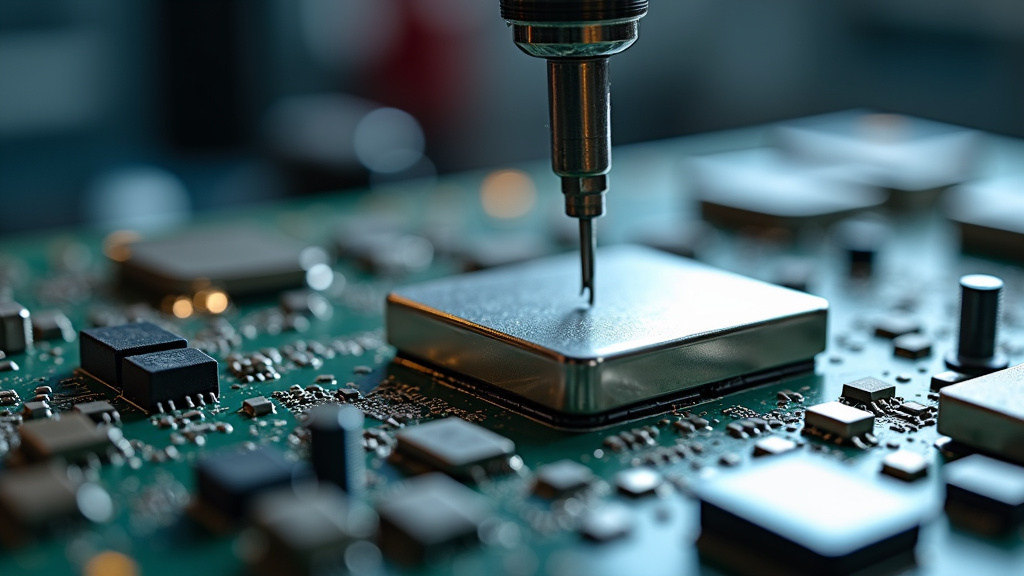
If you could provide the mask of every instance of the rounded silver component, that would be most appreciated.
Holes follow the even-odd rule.
[[[513,41],[520,49],[529,55],[542,58],[581,58],[613,55],[624,50],[633,44],[638,38],[638,23],[636,19],[609,23],[543,24],[513,22]]]
[[[606,175],[579,178],[575,177],[562,177],[562,190],[565,197],[565,215],[576,218],[593,218],[602,216],[605,212],[605,193],[608,187]]]
[[[608,173],[611,167],[610,88],[608,59],[602,57],[591,59],[548,59],[548,75],[552,148],[552,169],[558,175],[564,177],[590,177]]]

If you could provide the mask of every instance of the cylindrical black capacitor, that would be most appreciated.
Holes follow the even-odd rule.
[[[335,483],[352,496],[360,496],[365,484],[365,456],[362,443],[364,415],[357,407],[334,404],[325,404],[310,409],[307,425],[311,435],[311,460],[317,476],[321,481],[327,481]]]
[[[997,277],[980,274],[963,275],[960,280],[961,298],[959,337],[957,351],[946,356],[946,364],[955,371],[968,374],[983,374],[1006,368],[1008,364],[1007,358],[996,350],[996,337],[1000,303],[1003,281]]]

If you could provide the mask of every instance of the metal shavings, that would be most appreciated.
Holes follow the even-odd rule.
[[[756,418],[760,416],[760,414],[753,410],[739,405],[722,409],[721,413],[736,419],[743,418]]]
[[[485,419],[484,413],[479,411],[471,412],[459,407],[453,406],[439,398],[423,395],[419,386],[411,386],[389,379],[380,384],[375,390],[361,397],[355,388],[347,388],[331,391],[316,385],[305,388],[295,385],[285,391],[275,391],[271,396],[296,416],[301,416],[312,407],[326,403],[348,403],[360,409],[368,416],[396,428],[401,427],[406,422],[441,416],[456,416],[471,422],[478,422]]]

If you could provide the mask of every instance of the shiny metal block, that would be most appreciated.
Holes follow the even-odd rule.
[[[938,423],[938,433],[951,437],[958,442],[1024,465],[1024,388],[1024,363],[1015,366],[956,384],[943,387],[940,392]]]
[[[594,427],[652,412],[653,405],[668,409],[677,401],[698,399],[701,392],[719,395],[731,387],[813,367],[812,358],[825,347],[828,302],[822,298],[746,278],[679,257],[641,247],[621,246],[599,249],[596,282],[601,291],[593,308],[576,293],[578,266],[575,254],[561,255],[512,266],[461,275],[397,289],[387,297],[387,340],[398,349],[398,361],[450,375],[454,385],[494,398],[546,422],[567,427]]]

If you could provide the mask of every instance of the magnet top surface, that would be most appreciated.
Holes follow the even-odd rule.
[[[1012,367],[941,388],[939,404],[938,431],[963,444],[992,453],[1002,458],[1024,464],[1024,445],[1020,442],[1024,435],[1024,363]]]
[[[758,374],[770,369],[808,361],[825,347],[827,300],[757,281],[662,252],[630,245],[599,249],[596,264],[597,299],[592,309],[578,293],[579,263],[577,254],[565,254],[521,264],[442,279],[399,289],[388,296],[386,324],[389,342],[397,348],[401,357],[454,376],[457,382],[508,400],[535,416],[556,421],[564,414],[578,421],[559,425],[592,427],[610,423],[608,413],[625,408],[631,411],[655,397],[660,402],[695,387]],[[473,387],[478,381],[498,388]],[[598,414],[604,419],[579,422]]]
[[[740,276],[658,251],[634,246],[618,246],[599,249],[596,265],[596,302],[592,308],[578,292],[580,262],[575,252],[519,265],[459,276],[398,289],[388,297],[389,307],[408,306],[484,332],[496,338],[512,340],[537,352],[583,362],[634,353],[755,324],[826,310],[827,300]]]

